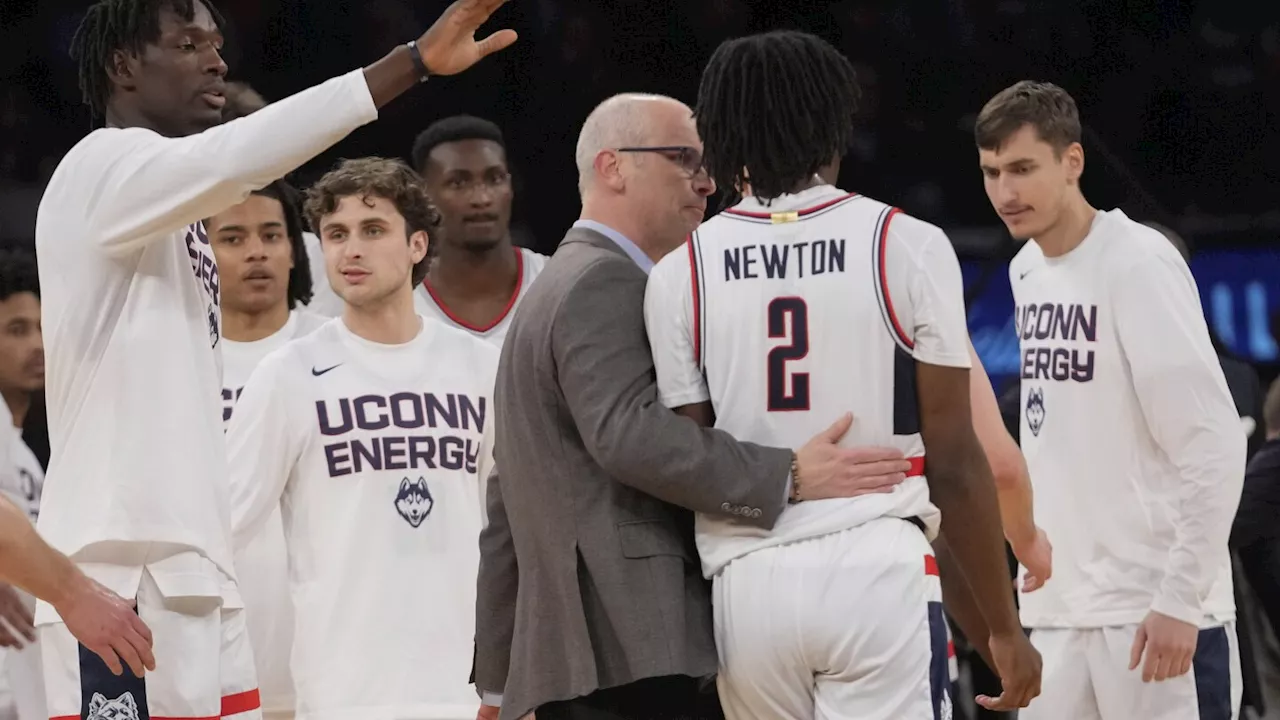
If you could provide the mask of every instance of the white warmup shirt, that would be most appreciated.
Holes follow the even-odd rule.
[[[41,202],[36,227],[47,374],[47,404],[52,455],[38,530],[52,546],[80,561],[86,572],[120,595],[134,597],[145,565],[164,594],[223,598],[224,607],[236,607],[230,547],[225,447],[222,441],[219,290],[216,262],[201,220],[242,201],[250,192],[284,175],[378,115],[362,71],[354,71],[221,126],[185,138],[168,138],[142,128],[96,130],[70,150],[56,169]],[[43,602],[36,611],[42,624],[57,620],[52,608]],[[111,543],[106,551],[92,552],[93,546]]]
[[[38,519],[44,474],[38,459],[22,439],[22,430],[12,425],[13,419],[6,403],[0,401],[0,479],[0,493],[26,512],[33,523]],[[0,718],[8,711],[15,711],[17,720],[44,720],[48,718],[39,645],[33,642],[21,649],[0,648]],[[35,608],[35,598],[21,590],[14,588],[30,609]]]
[[[1009,266],[1021,349],[1021,444],[1033,481],[1035,517],[1054,545],[1054,576],[1042,589],[1021,596],[1022,624],[1033,628],[1115,626],[1141,622],[1150,609],[1199,626],[1233,619],[1234,608],[1227,540],[1243,484],[1246,439],[1209,337],[1194,279],[1176,249],[1160,234],[1115,211],[1098,212],[1089,233],[1079,246],[1062,257],[1046,258],[1035,241],[1028,241]]]
[[[292,712],[295,704],[292,676],[289,670],[294,620],[289,592],[287,555],[280,512],[276,507],[261,530],[243,549],[234,552],[234,562],[243,602],[246,608],[246,620],[256,666],[263,712]],[[237,398],[254,370],[266,356],[295,338],[304,336],[324,324],[326,319],[306,311],[293,310],[282,328],[268,337],[252,342],[239,342],[224,338],[221,343],[224,369],[222,397],[224,422],[229,422]]]
[[[414,296],[416,312],[429,318],[467,331],[487,341],[500,349],[519,304],[536,277],[541,272],[547,261],[548,257],[524,248],[515,247],[517,262],[517,279],[515,290],[502,314],[486,327],[474,326],[456,316],[436,299],[427,282],[423,282],[415,291]]]
[[[751,197],[702,224],[685,246],[662,259],[651,272],[646,295],[646,320],[662,402],[670,408],[711,400],[718,427],[742,440],[796,449],[849,410],[857,420],[841,442],[842,446],[879,445],[896,447],[922,465],[924,453],[915,390],[915,362],[965,368],[970,364],[960,270],[953,248],[943,231],[876,201],[825,185],[775,199],[768,207]],[[697,541],[705,575],[710,578],[731,561],[751,551],[849,529],[879,517],[920,518],[932,538],[941,518],[930,501],[926,479],[917,472],[891,493],[801,503],[787,507],[771,531],[701,514],[696,519]]]
[[[241,394],[228,432],[234,533],[237,546],[254,535],[277,504],[283,514],[297,624],[292,661],[300,720],[410,717],[428,719],[473,716],[479,703],[469,680],[473,650],[478,540],[484,517],[483,486],[492,463],[493,388],[499,353],[495,348],[463,331],[423,318],[423,329],[412,342],[393,346],[374,343],[354,335],[339,318],[265,358]]]

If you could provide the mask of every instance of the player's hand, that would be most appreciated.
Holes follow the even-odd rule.
[[[0,622],[0,647],[21,648],[27,644],[35,642],[34,618],[22,598],[11,585],[0,583],[0,617],[5,622]]]
[[[802,500],[813,500],[851,497],[872,493],[887,493],[904,481],[910,465],[900,450],[884,447],[841,448],[837,444],[850,428],[853,421],[853,414],[846,413],[828,428],[815,436],[796,452],[798,477],[792,480],[798,483]]]
[[[142,678],[147,670],[155,670],[151,632],[134,611],[135,603],[124,599],[87,577],[82,577],[79,585],[55,608],[70,632],[85,647],[99,656],[114,674],[121,675],[123,671],[122,660],[137,677]]]
[[[499,707],[482,704],[477,714],[477,720],[498,720],[500,711]]]
[[[980,695],[975,698],[978,704],[991,711],[1010,711],[1026,707],[1041,691],[1042,660],[1040,655],[1031,644],[1027,636],[1020,631],[1006,636],[992,635],[988,644],[994,665],[993,669],[1001,680],[1002,690],[1000,697]]]
[[[1011,542],[1011,547],[1018,560],[1026,570],[1023,576],[1021,590],[1027,593],[1032,592],[1042,587],[1052,574],[1052,546],[1045,532],[1038,527],[1030,541],[1016,544]]]
[[[499,51],[513,44],[517,38],[515,31],[508,29],[499,30],[479,41],[475,40],[475,33],[506,0],[455,0],[417,42],[424,64],[432,75],[452,75],[464,71],[486,56]]]
[[[1151,610],[1139,626],[1131,650],[1129,670],[1135,670],[1143,659],[1144,649],[1146,657],[1142,671],[1142,682],[1161,681],[1183,675],[1190,671],[1198,640],[1199,630],[1197,626]]]

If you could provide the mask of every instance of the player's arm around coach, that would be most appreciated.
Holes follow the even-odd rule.
[[[155,669],[151,632],[133,610],[131,604],[87,577],[65,556],[43,541],[22,510],[0,495],[0,581],[8,582],[53,605],[71,633],[87,648],[99,655],[116,675],[124,671],[117,657],[123,658],[135,675],[141,677],[146,669]]]

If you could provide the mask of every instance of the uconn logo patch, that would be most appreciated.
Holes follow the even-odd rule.
[[[1025,411],[1028,427],[1037,437],[1045,419],[1045,409],[1043,391],[1041,388],[1033,388],[1029,390]]]
[[[90,701],[86,720],[139,720],[138,706],[131,692],[126,692],[113,700],[109,700],[100,693],[95,693]]]
[[[205,307],[204,314],[212,348],[216,347],[220,338],[220,301],[219,278],[216,262],[203,221],[189,226],[185,234],[185,242],[193,273],[201,290]]]
[[[405,521],[415,528],[419,527],[433,509],[434,501],[429,491],[425,478],[420,477],[415,481],[410,481],[407,477],[402,480],[395,502],[396,510]]]

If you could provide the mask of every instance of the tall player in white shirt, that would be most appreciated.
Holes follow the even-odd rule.
[[[545,256],[513,245],[510,230],[511,210],[514,194],[502,131],[493,122],[470,116],[455,116],[436,121],[416,137],[412,152],[412,159],[441,215],[441,225],[432,235],[439,251],[426,278],[414,295],[418,313],[474,333],[500,348],[521,299],[547,261]]]
[[[5,444],[0,453],[0,492],[24,509],[34,524],[38,518],[44,474],[41,464],[22,438],[22,428],[32,402],[32,396],[44,385],[44,367],[38,277],[35,259],[27,250],[0,251],[0,392],[6,412],[0,415],[0,442]],[[39,648],[30,634],[34,597],[0,583],[0,618],[24,635],[18,649],[0,648],[0,718],[10,713],[19,720],[45,720],[49,717],[46,711]],[[0,625],[0,635],[7,634]]]
[[[205,222],[219,267],[223,314],[223,419],[229,421],[237,398],[253,370],[271,352],[319,327],[326,319],[298,308],[311,300],[312,281],[298,195],[286,182],[278,180],[254,192],[243,202],[209,218]],[[293,618],[288,586],[288,567],[279,509],[273,511],[261,533],[242,550],[233,554],[237,577],[246,611],[247,626],[255,662],[264,717],[268,719],[292,716],[295,703],[289,660],[292,644]]]
[[[483,516],[483,483],[492,465],[492,395],[499,350],[468,333],[414,313],[413,289],[427,271],[430,228],[439,220],[416,174],[402,162],[370,158],[344,162],[309,190],[305,213],[322,240],[330,282],[347,304],[343,316],[265,358],[241,395],[228,432],[234,535],[237,545],[254,536],[275,507],[282,506],[297,623],[292,667],[298,696],[297,715],[307,720],[406,717],[471,720],[480,705],[468,679],[473,649],[478,542]]]
[[[833,47],[813,36],[786,30],[722,43],[704,70],[696,115],[708,170],[720,186],[743,189],[749,179],[752,196],[704,224],[692,235],[684,252],[671,253],[653,269],[646,298],[646,316],[663,403],[748,441],[795,446],[836,410],[852,410],[858,421],[843,442],[898,447],[915,460],[915,475],[889,493],[793,505],[769,532],[699,515],[696,534],[705,572],[712,579],[722,701],[728,718],[932,718],[950,713],[946,643],[932,540],[944,513],[947,544],[971,587],[988,627],[992,654],[1005,684],[1003,697],[985,701],[997,710],[1021,707],[1039,692],[1039,659],[1020,630],[1009,589],[994,488],[971,419],[968,340],[958,262],[943,232],[876,201],[826,186],[816,171],[848,146],[858,91],[852,67]],[[822,587],[819,593],[796,593],[796,587]]]
[[[473,34],[502,0],[457,0],[424,36],[365,69],[341,76],[240,120],[221,125],[223,76],[221,23],[205,0],[102,0],[89,8],[72,44],[86,101],[107,126],[88,135],[68,153],[53,174],[37,214],[36,243],[40,261],[48,371],[48,410],[52,451],[39,528],[52,545],[78,560],[85,573],[125,597],[138,597],[138,612],[152,627],[163,669],[148,678],[115,676],[79,647],[50,605],[37,606],[50,715],[57,717],[148,712],[156,717],[195,718],[259,714],[258,693],[232,570],[225,450],[221,424],[220,308],[217,265],[201,220],[222,211],[377,117],[377,109],[431,74],[454,74],[516,39],[509,30],[477,42]],[[123,657],[141,671],[138,657]]]
[[[1044,694],[1023,714],[1028,720],[1230,718],[1238,711],[1240,695],[1228,537],[1243,483],[1246,440],[1208,334],[1195,283],[1182,257],[1158,232],[1130,220],[1120,210],[1096,211],[1085,199],[1078,184],[1085,165],[1077,106],[1068,94],[1052,84],[1023,81],[999,93],[983,107],[974,130],[987,196],[1014,238],[1028,241],[1009,266],[1021,349],[1022,442],[1035,488],[1035,515],[1055,542],[1055,576],[1042,591],[1022,597],[1021,615],[1045,661]]]

